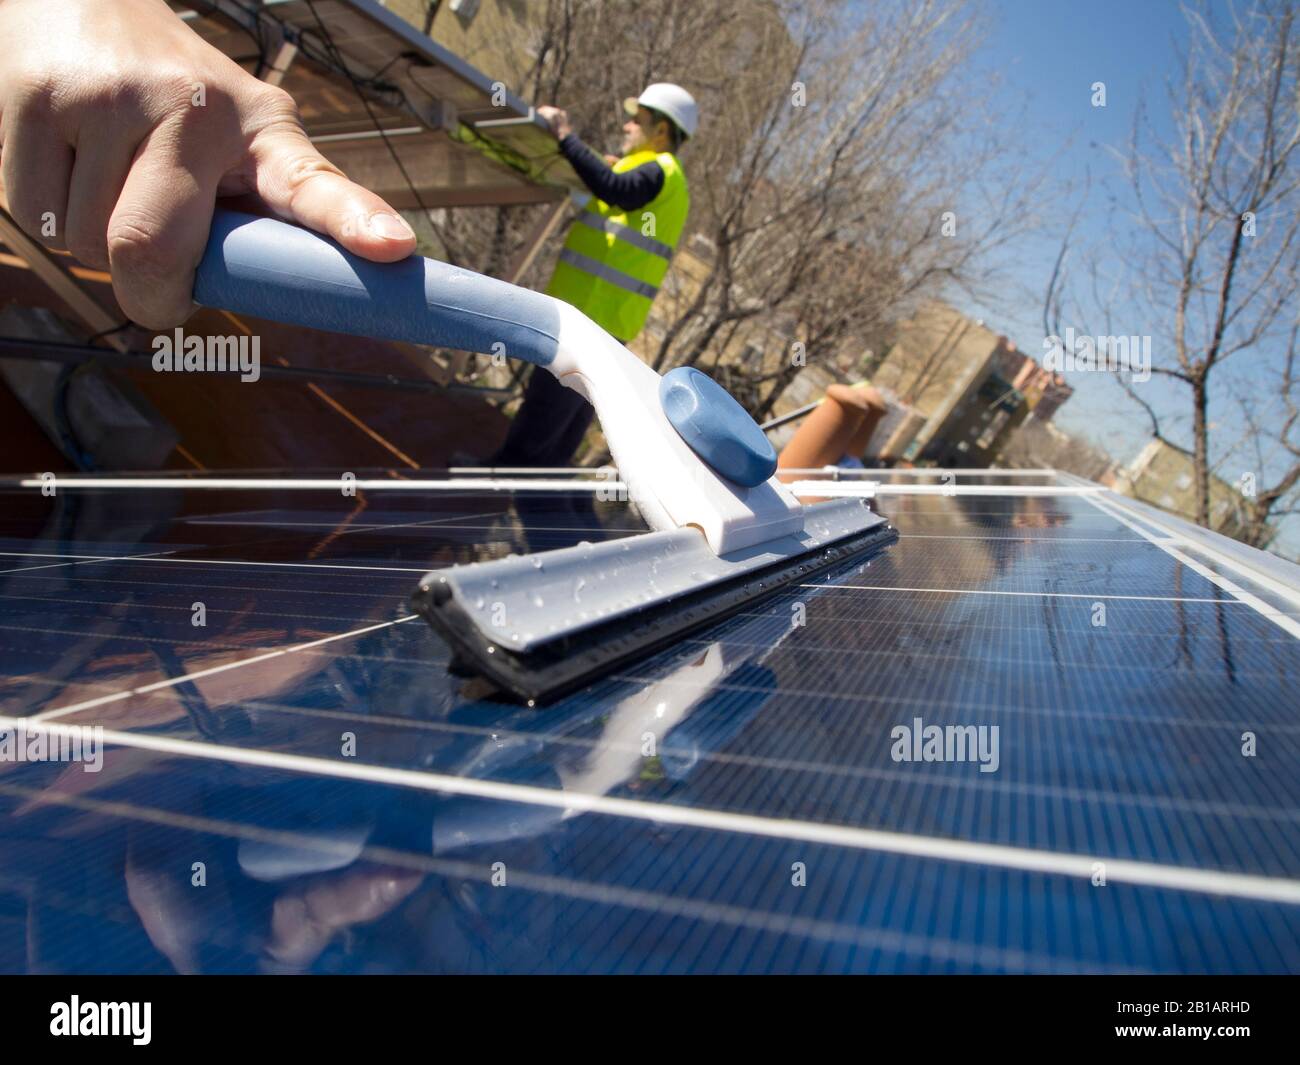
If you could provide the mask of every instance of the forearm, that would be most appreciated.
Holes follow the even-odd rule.
[[[596,197],[626,211],[637,210],[652,202],[662,189],[664,178],[662,169],[657,162],[652,161],[622,173],[615,173],[608,164],[574,134],[570,133],[560,141],[560,150],[584,183]]]

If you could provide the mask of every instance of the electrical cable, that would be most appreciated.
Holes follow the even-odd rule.
[[[351,83],[369,117],[374,128],[384,143],[391,157],[423,215],[432,225],[431,210],[424,200],[374,111],[358,79],[351,70],[316,8],[314,0],[305,0],[315,20],[328,53],[332,55],[335,65]],[[439,234],[451,265],[459,265],[457,256],[443,235]],[[416,113],[409,101],[398,88],[398,94],[412,112]]]

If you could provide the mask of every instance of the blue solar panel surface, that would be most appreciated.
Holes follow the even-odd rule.
[[[1088,496],[906,495],[879,499],[901,540],[866,564],[779,596],[543,710],[504,703],[479,683],[448,675],[446,647],[405,604],[421,573],[455,562],[633,534],[644,528],[626,506],[575,493],[372,491],[67,490],[51,499],[17,488],[4,491],[0,543],[0,704],[6,717],[107,729],[102,765],[0,760],[0,970],[52,972],[813,972],[1294,971],[1300,968],[1300,799],[1295,608],[1273,588],[1250,585],[1248,602]],[[932,726],[971,726],[972,747],[936,762],[912,735]]]

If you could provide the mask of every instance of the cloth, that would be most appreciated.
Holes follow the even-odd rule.
[[[569,465],[594,416],[594,408],[578,393],[561,385],[552,373],[539,367],[533,370],[526,389],[523,403],[510,425],[505,442],[488,463],[493,466],[542,467],[560,467]]]
[[[588,188],[597,198],[627,211],[639,209],[653,201],[663,187],[665,177],[661,165],[653,159],[624,172],[615,172],[606,161],[572,133],[559,142],[559,150]]]

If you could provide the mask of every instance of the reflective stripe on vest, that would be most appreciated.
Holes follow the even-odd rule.
[[[596,260],[568,248],[563,248],[559,256],[561,260],[584,272],[592,275],[629,292],[651,299],[657,294],[658,288],[633,278]]]
[[[621,223],[589,209],[578,216],[577,221],[591,228],[603,231],[619,239],[667,260],[671,260],[674,252],[674,248],[642,233],[634,228]]]
[[[613,336],[626,343],[635,338],[643,327],[669,266],[673,252],[683,232],[689,209],[689,193],[684,173],[674,154],[646,149],[624,157],[612,166],[615,173],[624,173],[653,160],[659,164],[665,177],[657,196],[641,208],[626,210],[592,196],[570,227],[553,274],[545,292],[576,307]]]

